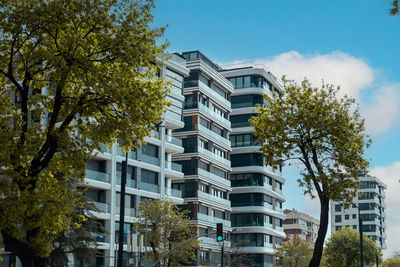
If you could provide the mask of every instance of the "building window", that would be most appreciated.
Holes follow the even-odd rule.
[[[335,222],[341,222],[342,220],[342,216],[340,215],[335,215]]]
[[[356,219],[356,214],[352,214],[352,219]]]
[[[339,204],[335,204],[335,212],[340,212],[341,210],[341,206]]]
[[[347,213],[345,216],[345,220],[349,220],[349,215]]]

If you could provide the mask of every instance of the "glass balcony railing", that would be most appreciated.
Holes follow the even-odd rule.
[[[141,188],[139,189],[151,192],[158,193],[160,192],[159,187],[159,185],[144,183],[146,182],[141,182]]]
[[[224,178],[214,174],[202,169],[198,168],[198,174],[205,177],[212,179],[218,182],[227,186],[229,186],[231,185],[230,180],[224,179]]]
[[[182,147],[182,140],[178,138],[176,138],[170,135],[166,135],[166,138],[167,142],[178,146]]]
[[[141,156],[141,161],[146,163],[158,166],[160,165],[159,158],[154,157],[143,154]]]
[[[103,182],[109,183],[110,182],[110,178],[109,174],[97,171],[87,169],[85,170],[86,178],[86,179],[90,179],[98,181]]]
[[[198,196],[206,199],[211,200],[218,203],[228,206],[231,206],[231,202],[229,200],[221,198],[218,197],[202,191],[197,191]]]
[[[181,198],[182,198],[182,191],[177,189],[166,187],[165,190],[166,190],[166,194],[170,196]]]
[[[182,172],[182,165],[174,162],[168,161],[166,159],[165,164],[165,168],[168,169],[173,170],[178,172]]]
[[[131,217],[135,217],[137,214],[137,212],[135,208],[125,208],[124,212],[124,216]],[[115,212],[119,215],[120,213],[120,206],[116,206]]]
[[[203,221],[213,223],[213,224],[218,223],[222,223],[227,227],[231,227],[231,222],[227,220],[210,216],[201,213],[197,213],[197,219]]]
[[[99,212],[106,213],[110,213],[110,205],[106,203],[96,202],[94,201],[92,202],[99,211]]]
[[[203,154],[207,156],[224,164],[230,166],[231,164],[229,163],[232,163],[228,160],[224,158],[219,156],[212,152],[202,147],[198,147],[198,152]]]
[[[222,136],[199,124],[198,126],[198,130],[204,133],[214,139],[228,146],[232,145],[231,144],[231,142],[229,140]]]
[[[231,105],[230,101],[229,101],[220,95],[212,89],[202,82],[200,81],[198,81],[198,86],[207,92],[206,94],[208,93],[216,100],[220,102],[226,106],[229,107],[231,107]]]
[[[136,160],[137,158],[137,156],[136,151],[129,151],[128,154],[128,158],[131,159]],[[117,155],[121,156],[125,158],[126,154],[126,152],[123,152],[119,146],[117,149]]]
[[[127,177],[126,182],[126,186],[132,188],[136,188],[136,180],[130,179],[130,178],[128,179]],[[121,185],[121,173],[118,171],[117,170],[116,183],[117,185]]]
[[[208,107],[204,105],[200,102],[198,103],[198,107],[201,111],[202,110],[207,113],[207,114],[211,116],[209,117],[215,119],[220,122],[225,126],[230,128],[231,126],[231,122],[225,118],[215,112]]]

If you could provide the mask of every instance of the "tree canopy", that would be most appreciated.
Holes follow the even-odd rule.
[[[393,0],[391,4],[392,6],[389,11],[390,15],[395,16],[395,15],[399,15],[400,8],[399,5],[399,1],[397,0]]]
[[[332,267],[341,266],[356,267],[360,266],[360,236],[358,231],[349,227],[345,227],[335,232],[334,232],[327,242],[326,247],[324,253],[324,267]],[[373,265],[376,261],[376,253],[379,257],[383,256],[380,249],[373,240],[363,235],[363,257],[365,266]]]
[[[369,163],[363,157],[365,147],[369,145],[370,141],[364,133],[364,122],[354,104],[355,100],[345,96],[341,98],[337,94],[339,89],[331,85],[324,85],[320,88],[312,87],[308,80],[304,80],[300,85],[284,80],[285,86],[280,95],[272,92],[272,96],[265,95],[266,104],[259,108],[260,115],[252,118],[251,123],[255,130],[255,134],[262,146],[261,150],[264,155],[265,164],[276,168],[288,161],[299,168],[301,177],[297,180],[304,189],[304,193],[314,197],[314,191],[318,196],[321,204],[320,225],[312,259],[309,266],[318,266],[322,255],[323,245],[328,226],[329,200],[338,200],[350,204],[361,181],[356,177],[359,170],[366,172]]]
[[[307,267],[311,259],[312,254],[312,250],[309,246],[307,242],[297,237],[284,243],[280,246],[275,249],[275,255],[277,258],[277,262],[279,266],[286,267]]]
[[[147,226],[148,245],[151,249],[151,253],[149,255],[149,259],[154,263],[172,248],[184,241],[196,236],[196,230],[191,224],[188,215],[188,211],[182,211],[172,203],[164,199],[160,200],[153,200],[141,202],[139,207],[140,215],[136,224],[138,231],[144,235]],[[183,245],[176,250],[161,261],[159,266],[182,266],[182,264],[189,264],[196,260],[196,251],[199,247],[199,241],[195,239]]]
[[[136,147],[142,139],[149,134],[153,124],[160,121],[166,102],[165,97],[168,92],[162,79],[157,76],[159,69],[156,63],[167,45],[156,45],[157,40],[163,33],[163,28],[153,28],[151,10],[154,6],[152,0],[98,0],[94,1],[32,0],[9,0],[0,2],[0,148],[0,231],[6,251],[15,252],[25,266],[41,265],[52,249],[52,240],[62,231],[70,231],[74,208],[83,194],[75,190],[77,182],[83,178],[85,171],[85,162],[96,149],[101,150],[100,143],[111,144],[120,139],[125,140],[124,149]],[[74,227],[78,227],[85,216],[79,214]]]

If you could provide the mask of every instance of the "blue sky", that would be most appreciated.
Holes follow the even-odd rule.
[[[400,178],[400,21],[400,17],[393,17],[388,14],[391,0],[376,0],[298,1],[294,0],[280,1],[224,1],[156,0],[155,19],[154,24],[158,26],[168,25],[165,36],[170,43],[168,50],[172,52],[200,50],[212,60],[220,64],[240,64],[249,63],[264,64],[278,77],[286,73],[289,78],[300,80],[306,76],[317,86],[321,79],[342,87],[343,91],[357,99],[362,113],[366,120],[366,128],[374,143],[365,155],[371,160],[371,173],[388,184],[387,199],[388,250],[384,253],[389,256],[392,250],[400,247],[400,240],[391,237],[400,235],[400,195],[396,193],[400,186],[396,180]],[[286,168],[284,172],[287,182],[284,189],[287,200],[284,208],[294,208],[305,211],[315,216],[319,216],[319,203],[304,197],[296,182],[297,170]]]

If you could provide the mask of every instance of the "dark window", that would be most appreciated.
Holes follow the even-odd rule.
[[[352,219],[356,219],[356,214],[352,214]]]
[[[145,183],[151,184],[158,185],[158,173],[143,169],[141,171],[141,181]]]
[[[341,215],[335,215],[335,222],[341,222],[342,220],[342,219]]]
[[[345,220],[349,220],[349,215],[347,213],[345,216]]]
[[[243,154],[231,154],[231,165],[232,167],[251,166],[263,166],[263,155],[260,153],[247,153]]]
[[[231,106],[234,110],[236,108],[251,107],[255,107],[257,103],[258,104],[262,105],[263,103],[263,96],[261,95],[242,95],[238,96],[232,96],[231,99]]]
[[[340,212],[341,210],[341,206],[339,204],[335,204],[335,212]]]
[[[232,128],[243,127],[249,127],[250,125],[249,119],[251,119],[255,114],[244,114],[242,115],[234,115],[230,116],[231,126]]]

